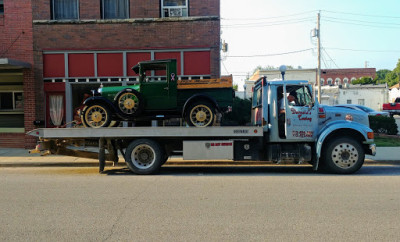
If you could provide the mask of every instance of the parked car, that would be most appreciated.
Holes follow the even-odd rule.
[[[341,104],[339,105],[334,105],[337,107],[341,107],[346,108],[363,111],[367,113],[370,116],[389,116],[389,113],[384,111],[377,111],[370,108],[362,105],[350,104]]]

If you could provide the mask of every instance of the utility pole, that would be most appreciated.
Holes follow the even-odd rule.
[[[318,56],[318,60],[317,77],[318,97],[318,102],[321,103],[321,66],[321,52],[320,27],[320,12],[318,12],[317,17],[317,40]]]

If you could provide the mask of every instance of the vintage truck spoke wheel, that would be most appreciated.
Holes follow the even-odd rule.
[[[192,105],[189,111],[188,119],[189,125],[199,127],[206,127],[212,125],[215,116],[214,109],[210,104],[206,103],[197,103],[193,105]]]
[[[85,127],[99,128],[102,127],[108,127],[111,121],[110,113],[108,109],[108,108],[105,107],[101,105],[96,104],[94,105],[90,105],[85,107],[82,113],[82,120]]]
[[[125,159],[128,166],[131,171],[137,174],[142,174],[140,175],[155,173],[160,168],[164,161],[165,155],[162,149],[158,143],[152,140],[146,139],[140,139],[134,141],[130,143],[126,150],[125,155]]]
[[[351,138],[347,137],[342,138],[334,139],[327,143],[321,158],[324,159],[322,164],[325,169],[330,172],[343,174],[352,173],[360,168],[364,162],[365,155],[364,151],[359,142]]]
[[[143,107],[143,102],[139,92],[135,91],[137,90],[129,89],[131,90],[125,90],[120,93],[117,98],[116,103],[120,111],[124,114],[128,116],[135,116],[139,115],[142,111]]]

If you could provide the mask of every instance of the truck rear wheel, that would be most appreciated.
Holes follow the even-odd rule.
[[[156,142],[152,140],[146,139],[139,139],[130,143],[126,150],[125,159],[129,169],[135,174],[144,175],[155,173],[159,170],[164,161],[164,154],[160,145]]]
[[[342,137],[344,138],[333,139],[329,141],[323,151],[322,156],[323,161],[322,165],[323,169],[329,172],[341,174],[348,174],[353,173],[360,169],[364,162],[365,154],[363,149],[360,143],[356,140],[349,137]]]
[[[190,105],[186,113],[186,120],[187,122],[190,126],[203,127],[211,126],[212,125],[215,118],[215,108],[210,103],[206,102],[200,102],[195,102],[194,104]]]
[[[100,104],[91,104],[89,105],[84,107],[84,108],[81,115],[81,119],[84,126],[94,128],[107,127],[110,125],[111,121],[111,113],[108,108]]]

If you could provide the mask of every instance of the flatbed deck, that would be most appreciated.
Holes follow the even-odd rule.
[[[240,138],[263,137],[263,127],[237,126],[234,127],[208,127],[204,128],[192,127],[128,127],[106,128],[41,128],[30,131],[26,134],[41,138],[48,139],[86,138],[112,138],[159,137],[167,138],[170,137],[197,137],[220,138]]]

